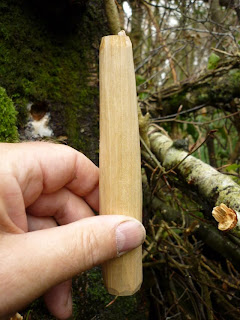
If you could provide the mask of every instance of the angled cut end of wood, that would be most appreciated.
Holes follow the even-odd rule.
[[[130,216],[142,221],[142,194],[141,171],[140,146],[137,107],[136,85],[133,60],[132,45],[129,38],[123,34],[121,35],[103,37],[100,48],[100,214],[122,214]],[[132,295],[140,288],[142,281],[142,249],[139,247],[118,258],[109,261],[103,265],[103,275],[105,284],[109,292],[114,295]]]
[[[109,261],[103,265],[103,276],[105,285],[109,293],[113,295],[120,296],[127,296],[132,295],[137,292],[140,288],[142,283],[142,247],[137,247],[139,248],[133,250],[118,258],[113,259]]]

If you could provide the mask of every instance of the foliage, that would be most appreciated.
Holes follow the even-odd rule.
[[[76,279],[75,285],[82,288],[81,292],[77,295],[75,295],[74,307],[76,319],[88,319],[95,316],[99,319],[103,320],[106,319],[113,320],[117,319],[122,320],[129,318],[130,319],[136,319],[142,320],[146,319],[146,315],[144,313],[144,308],[143,308],[141,317],[138,313],[140,307],[140,302],[142,298],[140,293],[135,294],[134,296],[128,297],[117,297],[116,301],[115,297],[108,294],[103,284],[103,282],[100,268],[95,268],[92,270],[87,272],[80,278]],[[85,300],[89,301],[88,308],[88,313],[85,309]],[[82,299],[84,295],[85,299]]]
[[[220,57],[214,53],[212,52],[210,56],[209,55],[208,63],[207,67],[209,70],[216,69],[217,66],[220,60]]]
[[[17,124],[17,113],[13,104],[12,100],[8,97],[5,89],[1,87],[0,88],[0,142],[14,142],[18,141],[18,132],[16,124]]]

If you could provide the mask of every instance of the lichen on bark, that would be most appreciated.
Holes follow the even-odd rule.
[[[149,137],[151,145],[151,149],[160,161],[166,170],[172,169],[179,174],[180,179],[184,180],[184,181],[189,188],[193,189],[213,207],[222,203],[226,204],[229,207],[236,211],[240,211],[240,186],[229,177],[219,172],[214,168],[182,150],[179,150],[173,147],[173,142],[170,138],[158,131],[156,132],[156,127],[152,126],[149,129]]]

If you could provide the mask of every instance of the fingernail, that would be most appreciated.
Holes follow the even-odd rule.
[[[133,249],[139,246],[144,242],[146,234],[145,229],[141,223],[139,221],[135,220],[129,220],[122,223],[117,227],[116,232],[117,252],[118,256],[122,253]]]

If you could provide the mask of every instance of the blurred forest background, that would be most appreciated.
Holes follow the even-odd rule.
[[[204,319],[240,319],[240,233],[234,224],[221,232],[212,214],[213,208],[223,203],[235,211],[240,211],[240,50],[240,2],[236,0],[154,0],[130,0],[126,1],[80,0],[0,0],[0,141],[49,140],[69,145],[83,152],[98,165],[98,110],[99,106],[98,83],[98,53],[101,37],[124,29],[131,39],[133,45],[139,112],[142,158],[143,192],[144,196],[143,221],[148,233],[143,252],[144,282],[141,291],[132,297],[120,297],[115,300],[103,288],[100,267],[85,273],[73,280],[74,319]],[[19,310],[25,319],[52,319],[40,298],[25,310]],[[114,10],[109,13],[108,5],[115,7],[115,16]]]

